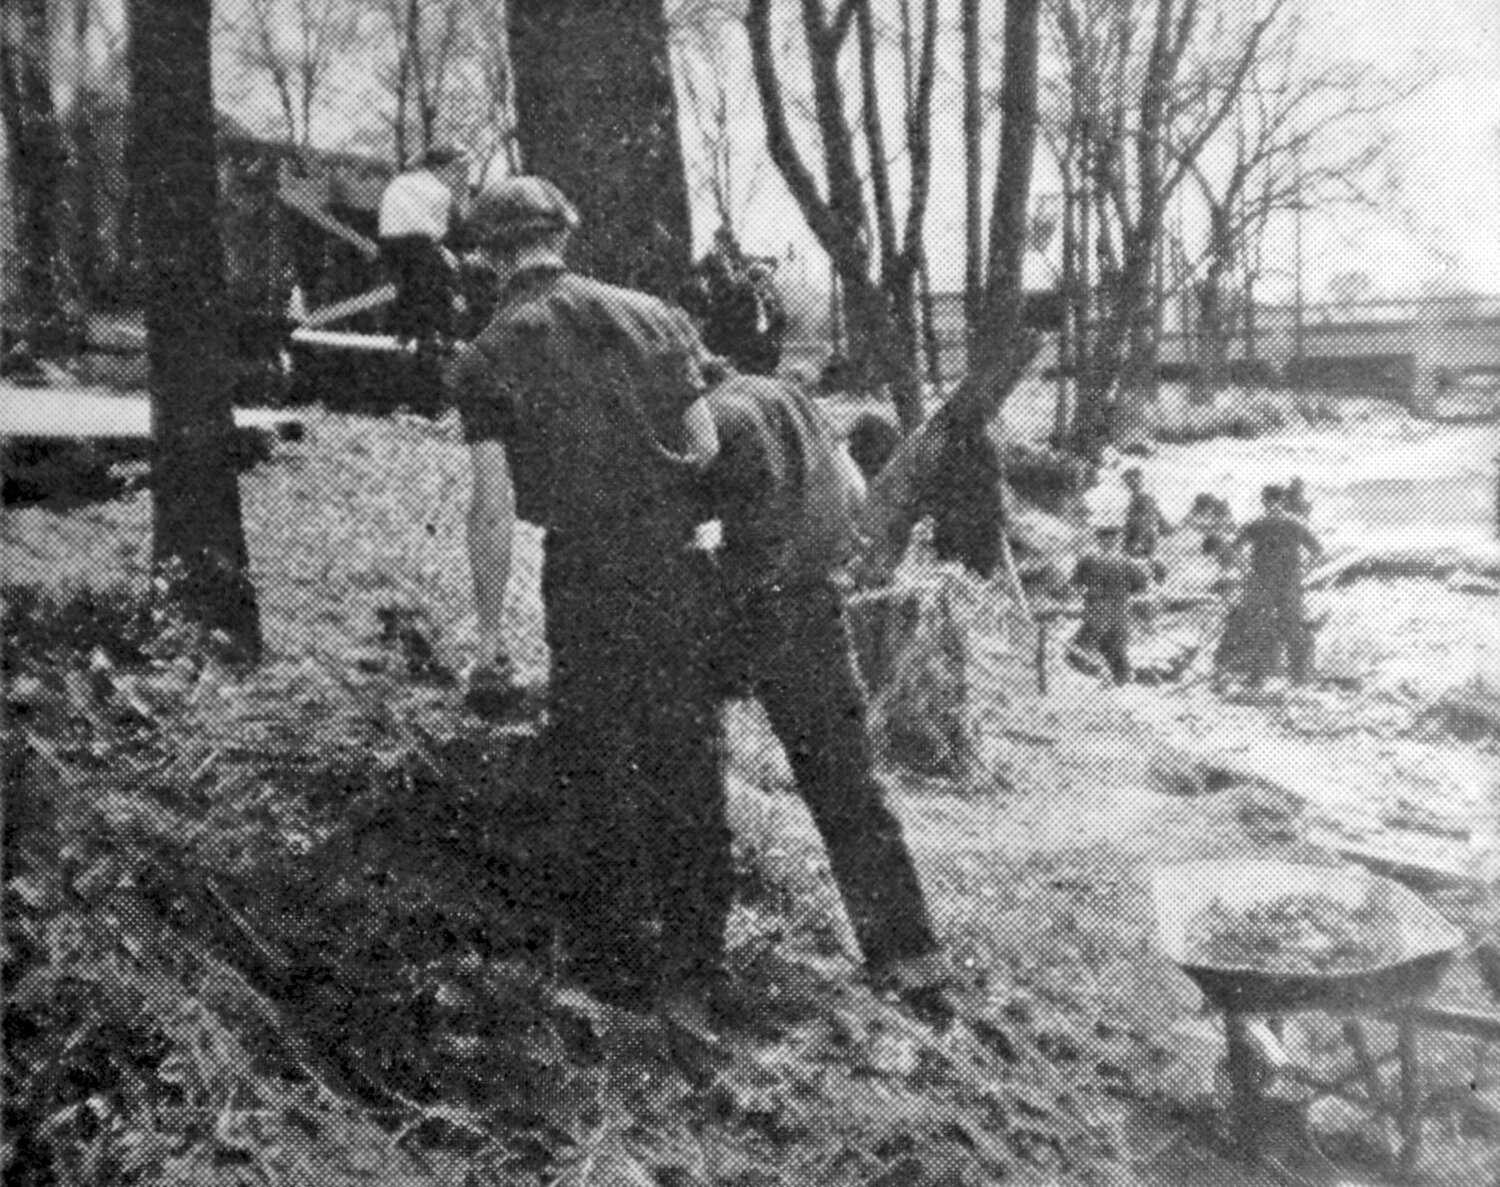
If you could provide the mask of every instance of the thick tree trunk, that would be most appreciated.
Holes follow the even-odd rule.
[[[237,476],[228,452],[233,428],[226,369],[225,290],[218,213],[214,113],[210,65],[211,0],[130,0],[130,73],[133,92],[131,173],[144,269],[144,294],[153,419],[154,564],[169,578],[182,610],[205,626],[225,633],[239,659],[256,660],[262,650],[258,609],[250,579]]]
[[[82,89],[79,93],[68,127],[74,159],[70,182],[74,240],[70,250],[74,273],[80,296],[89,307],[97,304],[102,294],[106,252],[103,242],[99,196],[99,188],[103,180],[104,164],[99,145],[98,114],[102,106],[100,96],[91,89]]]
[[[984,369],[1009,349],[1009,338],[1020,331],[1023,300],[1023,268],[1028,239],[1028,217],[1037,125],[1039,36],[1041,0],[1007,0],[1004,57],[1004,77],[1001,95],[1001,137],[990,226],[984,328],[975,369]]]
[[[674,296],[690,273],[692,248],[688,189],[678,136],[676,102],[670,70],[667,29],[661,0],[619,0],[605,5],[593,0],[511,0],[510,30],[519,142],[524,170],[552,179],[577,205],[583,220],[571,255],[576,267],[609,282]]]
[[[65,264],[59,227],[67,158],[51,90],[47,0],[7,0],[0,10],[0,101],[9,148],[9,166],[17,244],[21,258],[17,290],[22,335],[32,353],[48,354],[57,346],[63,331],[63,280]]]

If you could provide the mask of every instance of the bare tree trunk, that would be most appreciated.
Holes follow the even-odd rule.
[[[9,147],[10,181],[14,197],[15,231],[21,258],[18,290],[23,326],[22,335],[29,351],[46,355],[59,346],[63,335],[63,295],[65,263],[59,227],[66,169],[66,152],[51,91],[50,50],[46,0],[6,0],[0,19],[0,103]]]
[[[787,118],[783,88],[775,63],[772,0],[750,0],[746,20],[756,85],[764,120],[769,154],[815,236],[837,269],[844,297],[853,383],[869,388],[889,383],[902,429],[910,434],[923,420],[914,298],[914,283],[930,180],[930,108],[935,66],[935,0],[927,0],[920,64],[913,83],[913,109],[907,112],[907,147],[911,162],[910,201],[903,235],[896,235],[882,131],[874,104],[862,104],[866,154],[870,160],[874,210],[870,209],[847,108],[839,53],[852,26],[858,27],[860,82],[866,97],[874,91],[873,20],[867,0],[849,0],[830,15],[817,0],[801,0],[802,28],[811,67],[814,109],[822,151],[820,180],[801,154]],[[873,275],[876,245],[879,250],[879,280]],[[873,234],[866,231],[867,219],[874,219]]]
[[[153,421],[153,560],[159,572],[176,573],[175,591],[185,611],[209,628],[224,632],[242,659],[256,660],[262,651],[258,606],[250,579],[237,476],[229,455],[233,426],[226,371],[225,290],[219,225],[213,96],[210,63],[211,0],[130,0],[130,73],[133,95],[131,169],[145,273],[145,305]]]
[[[1078,225],[1079,203],[1074,171],[1070,162],[1074,137],[1070,130],[1061,171],[1063,189],[1062,232],[1062,283],[1065,305],[1062,328],[1058,338],[1057,356],[1058,386],[1051,437],[1052,445],[1060,448],[1067,439],[1070,421],[1069,388],[1077,383],[1078,367],[1078,337],[1081,320],[1081,310],[1079,301],[1080,283],[1078,264]]]
[[[997,169],[983,325],[976,353],[955,393],[907,439],[872,486],[865,522],[877,556],[899,557],[923,508],[922,492],[952,481],[951,475],[979,476],[989,472],[987,451],[993,447],[989,426],[1037,353],[1037,337],[1024,328],[1022,316],[1021,266],[1026,248],[1032,160],[1037,128],[1040,0],[1007,0],[1001,147]],[[996,533],[1003,531],[1003,492],[972,483],[964,490],[950,490],[955,502]],[[1003,476],[997,476],[994,485],[1003,487]]]
[[[690,273],[692,244],[688,188],[678,135],[676,101],[669,65],[668,30],[660,0],[638,0],[604,5],[588,0],[512,0],[510,32],[520,147],[526,170],[550,178],[578,205],[583,221],[572,253],[578,267],[603,279],[666,295],[676,294]]]
[[[398,54],[397,70],[395,86],[395,100],[396,106],[393,127],[396,164],[398,169],[405,169],[410,162],[406,126],[411,64],[410,56],[404,43]]]
[[[926,357],[928,381],[936,394],[941,397],[943,380],[940,339],[937,328],[935,304],[928,258],[924,250],[919,266],[918,276],[923,345]]]
[[[1032,168],[1037,130],[1039,35],[1041,0],[1007,0],[1000,146],[991,216],[983,330],[978,355],[970,367],[983,371],[1012,346],[1011,340],[1020,332],[1023,303],[1023,268],[1027,242]]]
[[[981,89],[980,20],[980,0],[962,0],[961,23],[963,74],[963,115],[965,190],[965,275],[964,296],[966,359],[973,360],[978,354],[977,346],[983,315],[984,269],[983,187],[983,97]]]

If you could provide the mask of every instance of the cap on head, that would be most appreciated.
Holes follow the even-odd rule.
[[[509,238],[530,233],[568,231],[575,230],[580,221],[576,209],[554,184],[542,177],[524,175],[502,177],[488,180],[474,198],[468,222],[477,234],[485,238]]]
[[[461,148],[451,145],[438,145],[427,150],[420,159],[420,164],[423,169],[440,170],[462,162],[467,164],[467,153]]]
[[[1280,485],[1273,484],[1262,487],[1261,497],[1263,504],[1268,506],[1281,503],[1285,496],[1285,488]]]

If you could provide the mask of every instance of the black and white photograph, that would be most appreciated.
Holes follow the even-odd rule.
[[[1500,1187],[1500,6],[1493,0],[0,0],[0,1182],[26,1187]]]

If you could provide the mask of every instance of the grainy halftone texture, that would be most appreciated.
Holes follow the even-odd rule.
[[[498,723],[466,711],[460,672],[478,656],[465,530],[471,472],[456,416],[443,406],[435,358],[360,350],[389,329],[381,300],[329,320],[333,347],[294,342],[287,310],[320,312],[386,283],[372,244],[384,182],[435,143],[464,144],[481,171],[516,161],[502,7],[463,0],[220,0],[214,37],[221,237],[245,531],[267,653],[254,671],[234,667],[153,582],[142,258],[131,226],[124,3],[15,1],[4,8],[3,376],[0,380],[0,586],[2,593],[5,1183],[824,1184],[1237,1184],[1389,1181],[1405,1147],[1414,1183],[1493,1184],[1500,1160],[1500,1080],[1494,949],[1500,668],[1496,642],[1500,298],[1453,279],[1408,278],[1339,238],[1355,208],[1330,205],[1343,171],[1422,261],[1468,250],[1412,230],[1441,198],[1379,183],[1400,158],[1361,159],[1396,115],[1370,77],[1349,78],[1330,137],[1263,138],[1266,115],[1304,82],[1271,59],[1162,212],[1153,388],[1122,439],[1174,529],[1158,546],[1166,577],[1132,626],[1133,682],[1114,689],[1063,609],[1068,562],[1124,497],[1115,455],[1081,493],[1047,448],[1069,422],[1130,248],[1140,78],[1111,70],[1113,13],[1156,14],[1155,3],[1046,5],[1043,116],[1026,270],[1044,350],[1004,407],[1008,465],[1029,505],[1013,541],[1024,606],[1005,568],[986,581],[933,559],[921,526],[888,592],[856,601],[845,617],[867,682],[881,780],[956,977],[957,1021],[942,1026],[870,983],[823,844],[762,704],[734,698],[723,709],[736,901],[717,1009],[619,1010],[572,983],[554,940],[568,876],[570,809],[542,746],[547,678],[537,530],[518,530],[506,642],[525,694]],[[1230,1149],[1247,1104],[1230,1090],[1225,1024],[1163,948],[1151,874],[1169,864],[1306,863],[1400,878],[1480,948],[1455,959],[1430,1003],[1469,1014],[1421,1014],[1410,1043],[1367,1001],[1360,1034],[1329,1013],[1295,1011],[1240,1064],[1262,1100],[1251,1161]],[[677,2],[671,62],[696,242],[729,225],[760,290],[730,286],[719,340],[819,389],[835,430],[893,412],[849,355],[867,331],[771,161],[736,6]],[[1214,551],[1257,513],[1260,487],[1297,476],[1328,560],[1309,568],[1313,679],[1294,689],[1278,666],[1258,690],[1214,664],[1236,591]],[[929,411],[964,375],[962,63],[952,30],[935,47],[932,196],[908,329]],[[807,3],[872,15],[897,230],[908,206],[901,20],[925,5]],[[1210,3],[1171,97],[1198,126],[1223,93],[1223,57],[1265,3]],[[827,196],[795,3],[771,3],[792,133]],[[631,260],[656,236],[681,272],[683,211],[631,206],[629,244],[585,204],[598,259]],[[885,226],[860,146],[848,230],[877,286]],[[1485,120],[1438,88],[1412,97],[1454,128]],[[855,22],[846,47],[847,126],[862,145]],[[716,289],[674,277],[661,294],[714,317]],[[1236,197],[1223,187],[1259,144],[1276,150]],[[999,83],[999,28],[983,25],[985,95]],[[477,269],[464,278],[474,328],[494,296]],[[1398,1124],[1415,1088],[1431,1107],[1419,1134]],[[1308,130],[1334,114],[1313,100],[1289,126]],[[982,103],[984,160],[991,163],[999,117]],[[1348,1078],[1340,1095],[1307,1087],[1308,1074]],[[1222,500],[1228,515],[1194,519],[1199,494]],[[616,169],[631,158],[628,136],[598,154]],[[582,66],[609,80],[607,47]],[[1070,77],[1069,52],[1101,61]]]

